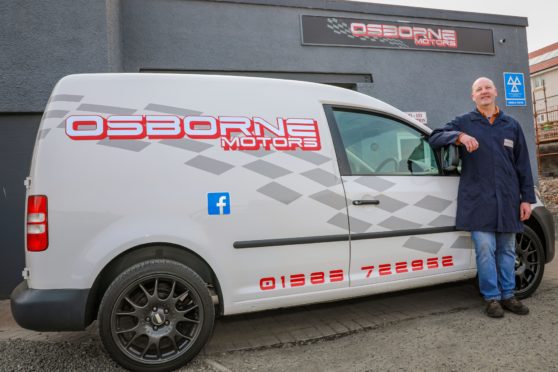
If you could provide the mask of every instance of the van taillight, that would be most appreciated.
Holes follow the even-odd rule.
[[[48,220],[47,201],[47,197],[43,195],[28,196],[27,217],[27,251],[43,251],[47,249],[48,245]]]

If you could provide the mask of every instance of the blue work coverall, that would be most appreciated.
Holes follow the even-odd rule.
[[[520,124],[501,110],[493,124],[476,110],[456,118],[441,128],[434,130],[430,137],[429,142],[434,149],[455,143],[461,131],[477,139],[479,145],[478,149],[470,154],[463,146],[459,149],[462,162],[462,171],[459,184],[456,226],[458,230],[512,233],[523,232],[523,225],[520,219],[520,202],[536,203],[536,200],[527,146]]]

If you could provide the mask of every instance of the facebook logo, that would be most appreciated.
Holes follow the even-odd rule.
[[[208,203],[208,215],[226,215],[230,214],[230,198],[229,193],[225,193],[221,192],[221,193],[207,193]]]

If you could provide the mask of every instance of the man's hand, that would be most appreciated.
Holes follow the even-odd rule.
[[[520,221],[524,221],[529,219],[531,214],[531,204],[527,202],[522,202],[520,205]]]
[[[461,133],[458,138],[458,142],[464,145],[469,153],[470,153],[478,149],[479,145],[478,141],[475,138],[464,133]]]

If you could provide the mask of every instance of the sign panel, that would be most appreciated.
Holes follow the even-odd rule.
[[[524,77],[523,73],[504,72],[504,76],[505,96],[506,106],[526,106],[526,99],[525,90]]]
[[[421,50],[484,54],[494,54],[493,30],[439,25],[421,24],[346,18],[302,15],[301,19],[302,35],[302,45],[311,45],[339,46],[360,47],[387,48],[409,50]]]
[[[427,125],[427,116],[426,112],[406,112],[406,114],[423,124]]]

